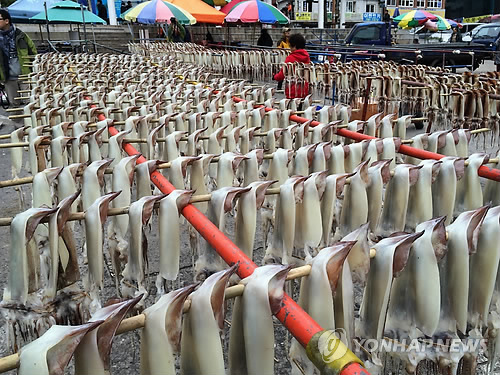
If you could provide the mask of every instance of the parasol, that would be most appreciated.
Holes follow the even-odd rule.
[[[145,24],[162,23],[170,23],[170,18],[175,17],[180,24],[195,24],[196,20],[190,13],[176,5],[160,0],[155,0],[151,1],[148,1],[141,3],[130,9],[121,16],[127,21],[137,22]]]
[[[259,23],[272,24],[288,24],[290,21],[286,16],[275,7],[260,0],[249,0],[236,4],[232,10],[228,14],[225,18],[225,22]]]
[[[394,18],[393,21],[397,23],[398,27],[405,29],[413,28],[421,25],[425,23],[428,19],[434,20],[437,18],[436,15],[426,11],[418,10],[415,10],[402,14]]]

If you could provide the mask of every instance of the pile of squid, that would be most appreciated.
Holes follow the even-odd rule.
[[[28,167],[31,174],[31,208],[21,210],[10,222],[9,276],[1,307],[6,318],[11,349],[20,352],[20,374],[54,374],[75,356],[75,373],[109,373],[112,340],[124,316],[143,314],[140,342],[140,368],[142,374],[219,374],[274,373],[274,331],[272,315],[280,309],[285,289],[293,292],[292,281],[285,281],[291,267],[310,266],[309,275],[302,278],[295,297],[302,308],[325,329],[343,329],[345,344],[363,359],[372,373],[473,373],[479,355],[485,355],[492,370],[500,356],[497,273],[500,257],[500,191],[497,181],[482,182],[478,170],[491,159],[484,153],[469,153],[470,129],[458,129],[420,134],[409,140],[405,132],[413,117],[379,113],[364,121],[354,120],[351,106],[341,104],[317,108],[311,95],[303,99],[276,99],[274,88],[219,78],[201,66],[183,63],[173,51],[162,58],[153,55],[43,55],[35,57],[27,106],[22,109],[24,126],[11,134],[11,141],[28,148],[11,147],[13,181]],[[258,267],[250,277],[240,280],[235,274],[238,264],[228,268],[214,248],[180,217],[187,204],[193,204],[230,238]],[[427,351],[375,352],[362,345],[366,339],[431,342]],[[293,374],[317,372],[301,346],[292,339],[288,354]],[[446,155],[442,160],[421,160],[398,153],[402,144]],[[152,174],[162,173],[177,190],[166,196],[155,189]],[[244,284],[244,292],[232,303],[224,303],[224,289],[234,283]],[[336,134],[341,128],[379,138],[355,143]],[[154,232],[158,232],[158,263],[150,265],[148,242]],[[120,302],[107,304],[101,292],[110,278]],[[465,345],[466,339],[487,339],[486,351],[474,351]],[[181,259],[192,259],[193,279],[182,279]],[[458,352],[443,350],[439,338],[462,342]],[[225,363],[222,337],[228,329],[229,349]],[[141,153],[129,157],[123,148],[130,144]],[[231,327],[224,327],[226,309],[231,307]],[[263,236],[264,249],[256,249],[256,236]],[[120,131],[114,136],[107,132],[111,125]],[[297,120],[297,110],[307,121]]]

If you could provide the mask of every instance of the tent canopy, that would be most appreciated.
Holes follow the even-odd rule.
[[[80,4],[70,1],[60,1],[53,4],[51,8],[47,10],[47,17],[49,22],[54,23],[85,23],[96,23],[107,24],[104,20],[92,13],[86,10],[83,11],[85,20],[83,20]],[[45,10],[30,18],[35,21],[45,22],[46,18]]]
[[[7,8],[11,16],[15,20],[27,20],[39,13],[44,11],[44,1],[36,0],[17,0]],[[61,0],[45,0],[47,4],[47,8],[49,8]]]
[[[219,11],[207,4],[201,0],[166,0],[169,2],[182,8],[188,12],[195,17],[198,23],[223,24],[226,14]]]

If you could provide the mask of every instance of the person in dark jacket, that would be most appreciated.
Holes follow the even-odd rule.
[[[500,35],[495,42],[495,57],[494,62],[495,60],[496,68],[497,72],[500,72]]]
[[[311,63],[309,53],[305,49],[305,38],[300,34],[292,34],[289,39],[291,54],[285,59],[285,63],[299,62],[307,64]],[[288,87],[285,87],[285,94],[287,98],[302,98],[306,97],[309,93],[309,86],[307,82],[302,85],[301,83],[297,85],[293,84]],[[283,81],[285,77],[284,75],[283,68],[274,76],[274,80],[279,81]]]
[[[462,42],[462,36],[460,31],[458,28],[458,26],[454,26],[452,29],[452,34],[449,40],[450,43],[455,43]]]
[[[12,24],[11,17],[8,11],[4,9],[0,9],[0,81],[4,83],[7,96],[11,104],[16,105],[21,104],[14,98],[18,97],[19,85],[18,80],[20,74],[30,74],[30,68],[26,66],[29,62],[28,55],[35,55],[37,50],[32,40],[23,32]]]
[[[258,40],[257,45],[260,46],[272,47],[273,45],[273,41],[267,29],[262,29],[261,32],[261,34]]]
[[[103,5],[102,0],[98,0],[97,3],[97,7],[98,17],[99,17],[107,22],[108,22],[108,13],[106,7]]]

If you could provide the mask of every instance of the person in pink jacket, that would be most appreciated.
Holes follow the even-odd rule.
[[[310,57],[308,53],[304,48],[306,42],[304,37],[300,34],[292,34],[289,40],[291,52],[289,56],[285,59],[285,63],[300,62],[308,64],[310,63]],[[309,86],[307,82],[303,84],[292,84],[285,88],[285,94],[287,98],[302,98],[306,97],[309,93]],[[279,81],[283,81],[285,77],[282,69],[274,76],[274,80]]]

